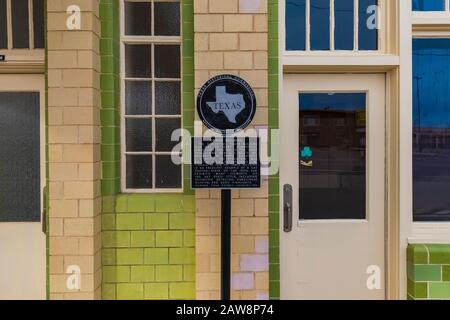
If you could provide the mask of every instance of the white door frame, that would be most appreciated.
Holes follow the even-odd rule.
[[[18,279],[26,279],[29,286],[20,288],[15,286],[0,289],[0,299],[46,299],[46,267],[47,263],[46,244],[46,235],[43,231],[44,215],[44,201],[46,181],[46,139],[45,106],[45,79],[43,74],[0,74],[0,91],[5,92],[40,92],[40,148],[41,206],[40,210],[41,222],[22,222],[0,223],[0,238],[2,234],[6,238],[20,233],[24,240],[19,243],[15,242],[2,248],[0,242],[0,253],[4,250],[11,253],[23,251],[24,246],[34,246],[30,250],[34,253],[33,258],[37,265],[26,265],[20,264],[16,266],[17,273],[14,276]]]
[[[372,119],[368,118],[368,129],[371,135],[367,137],[369,142],[367,152],[367,212],[368,220],[358,221],[334,221],[330,224],[330,221],[308,222],[299,222],[298,228],[306,226],[310,229],[313,224],[323,226],[336,224],[341,224],[341,229],[346,223],[352,231],[353,226],[361,226],[370,222],[372,228],[376,225],[376,233],[371,236],[371,242],[378,243],[376,251],[376,259],[383,271],[383,290],[373,295],[375,297],[387,296],[387,275],[388,270],[387,257],[386,216],[386,199],[385,194],[387,169],[385,161],[386,147],[385,141],[386,129],[386,74],[363,74],[347,75],[341,74],[325,75],[321,74],[301,75],[291,75],[285,74],[283,81],[283,101],[280,106],[280,117],[281,139],[285,136],[298,132],[298,122],[288,120],[294,116],[291,112],[287,117],[287,106],[295,103],[290,94],[285,92],[286,88],[292,91],[296,90],[296,82],[302,80],[303,84],[297,86],[305,92],[326,92],[333,91],[358,92],[367,91],[363,89],[369,87],[377,92],[382,92],[385,100],[377,101],[376,106],[383,105],[382,110],[378,110],[374,114],[374,106],[368,105],[368,114],[373,114]],[[283,225],[283,185],[290,182],[294,187],[294,200],[293,205],[296,209],[293,214],[294,232],[298,216],[298,175],[290,171],[297,160],[288,156],[289,151],[282,151],[280,175],[280,225]],[[290,281],[294,281],[287,271],[289,266],[285,265],[288,258],[291,264],[295,259],[291,259],[292,253],[293,239],[298,238],[296,235],[286,234],[281,230],[280,236],[281,294],[282,298],[292,298],[288,296],[284,296],[283,291],[293,293],[285,285]],[[374,139],[376,129],[371,127],[374,117],[383,122],[382,134],[380,139]],[[370,197],[370,188],[376,187],[377,192],[381,190],[382,194],[376,198]],[[323,83],[331,77],[333,82],[330,87],[329,81],[325,86],[317,85],[321,81],[320,77],[325,77]],[[374,211],[381,212],[380,216],[369,218]],[[358,83],[359,78],[367,77],[367,85],[362,81]],[[298,145],[291,144],[285,147],[298,149]],[[377,173],[380,169],[385,173],[381,176]],[[370,98],[370,92],[367,100],[376,101],[376,99]],[[375,160],[377,160],[375,166],[369,164]],[[308,84],[308,79],[312,79],[312,84]],[[285,277],[290,277],[289,281]],[[285,119],[282,118],[285,113]]]

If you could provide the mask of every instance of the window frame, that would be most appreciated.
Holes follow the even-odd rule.
[[[13,48],[12,23],[12,13],[11,2],[15,0],[6,0],[7,26],[7,49],[0,49],[0,53],[5,55],[7,59],[6,63],[17,65],[19,68],[21,64],[31,68],[36,64],[39,66],[45,62],[45,48],[34,48],[34,26],[33,15],[34,9],[33,0],[28,0],[28,6],[29,10],[28,14],[29,32],[29,48]],[[31,63],[31,67],[27,65]],[[44,34],[47,32],[44,30]]]
[[[411,49],[410,55],[412,62],[413,52],[413,40],[416,39],[450,38],[450,12],[449,1],[446,1],[446,12],[442,11],[431,11],[425,12],[411,11],[412,20]],[[450,243],[450,221],[414,221],[413,208],[411,204],[410,220],[411,226],[411,232],[408,238],[408,242],[412,244],[417,243]],[[412,203],[413,197],[413,171],[411,170],[410,177],[411,185],[410,198]],[[411,116],[411,123],[409,124],[411,128],[411,137],[409,137],[411,144],[411,150],[412,152],[413,134],[413,125]],[[413,102],[414,97],[412,95],[411,100],[410,111],[412,117],[413,112]],[[413,163],[413,156],[411,152],[411,169]],[[411,65],[411,77],[413,76],[413,68]],[[411,93],[413,93],[414,88],[411,86]],[[411,83],[413,83],[411,78]]]
[[[35,48],[34,35],[35,37],[34,30],[34,7],[33,0],[27,0],[28,4],[28,20],[29,38],[28,40],[29,44],[29,48],[13,48],[13,41],[12,18],[12,6],[11,4],[13,0],[6,0],[7,25],[7,49],[0,49],[0,50],[8,52],[36,51],[40,51],[44,52],[45,48]]]
[[[430,29],[437,32],[442,31],[450,27],[450,0],[445,0],[445,10],[441,11],[416,11],[412,10],[412,22],[414,31],[422,29]]]
[[[130,194],[141,193],[181,193],[184,189],[184,174],[183,147],[181,153],[181,179],[179,188],[153,188],[149,189],[127,188],[126,179],[127,170],[126,163],[126,158],[127,154],[134,154],[138,155],[143,154],[147,155],[152,155],[152,185],[155,186],[155,155],[171,155],[175,152],[154,152],[156,136],[156,128],[154,119],[152,122],[152,151],[148,152],[126,152],[126,119],[138,119],[146,118],[153,119],[157,118],[180,119],[181,126],[180,129],[183,129],[183,122],[184,118],[183,111],[183,33],[182,22],[183,16],[182,7],[182,0],[127,0],[127,2],[152,2],[152,17],[154,17],[154,2],[173,2],[180,3],[180,36],[131,36],[125,34],[125,4],[126,0],[119,0],[120,29],[120,165],[120,178],[121,192]],[[125,55],[125,46],[128,44],[143,44],[152,45],[152,79],[152,114],[141,116],[126,116],[126,100],[125,83],[126,82],[125,71],[126,62]],[[155,78],[153,77],[155,68],[154,45],[159,44],[175,44],[180,46],[180,78],[170,78],[171,81],[178,81],[180,84],[180,114],[176,115],[165,115],[159,116],[155,114]],[[154,32],[154,19],[151,20],[152,33]],[[182,139],[179,144],[183,146],[184,142]]]
[[[363,50],[361,51],[357,49],[359,30],[358,25],[359,21],[358,16],[358,6],[359,0],[354,0],[355,4],[354,21],[354,46],[353,50],[334,50],[334,32],[335,28],[334,23],[335,22],[334,15],[334,0],[330,0],[330,50],[310,50],[310,27],[309,23],[310,19],[308,7],[311,0],[307,0],[306,19],[306,50],[286,50],[286,20],[285,16],[286,8],[286,0],[282,0],[280,3],[280,32],[281,52],[282,56],[288,57],[321,56],[341,56],[345,57],[350,56],[357,56],[364,57],[382,54],[386,52],[386,0],[378,0],[380,11],[378,17],[378,23],[382,27],[378,29],[378,50]]]

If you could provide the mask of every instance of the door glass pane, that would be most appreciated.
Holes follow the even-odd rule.
[[[335,48],[337,50],[354,50],[354,0],[340,0],[334,2],[335,12],[335,32],[334,30]]]
[[[28,0],[15,0],[11,1],[12,11],[12,28],[13,48],[29,48],[29,15]]]
[[[299,163],[300,171],[299,184],[300,220],[361,219],[366,219],[366,93],[300,93],[299,98]]]
[[[306,0],[286,0],[286,50],[306,50]]]
[[[33,18],[34,40],[34,47],[37,48],[44,48],[44,0],[33,0]]]
[[[310,0],[310,26],[311,24],[310,38],[311,50],[330,50],[330,0]]]
[[[0,49],[6,49],[7,47],[7,17],[6,4],[6,0],[0,0]]]
[[[415,221],[450,221],[450,68],[450,39],[413,39],[413,46],[413,177],[413,209]]]
[[[25,92],[16,93],[6,92],[0,92],[0,217],[0,222],[40,222],[40,112],[39,93]]]
[[[359,0],[359,38],[359,50],[378,50],[378,31],[376,25],[376,19],[374,18],[377,11],[376,7],[379,2],[376,0]]]

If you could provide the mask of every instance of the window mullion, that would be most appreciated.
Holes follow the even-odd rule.
[[[13,49],[13,43],[12,34],[13,36],[12,27],[12,6],[11,1],[13,0],[7,0],[7,24],[7,46],[9,50]]]
[[[29,17],[28,15],[29,25],[29,47],[30,49],[34,49],[34,22],[33,17],[34,11],[33,0],[28,0],[28,9]]]
[[[155,113],[156,109],[155,104],[156,101],[155,96],[156,91],[155,86],[156,88],[155,73],[155,43],[152,43],[151,49],[152,53],[151,56],[152,62],[151,60],[152,76],[152,120],[151,118],[152,124],[152,188],[156,188],[156,157],[155,153],[156,149],[156,126]],[[153,38],[155,35],[155,7],[154,0],[151,0],[151,34]]]
[[[153,151],[152,160],[152,185],[154,189],[156,186],[156,158],[155,154],[156,150],[156,121],[155,117],[156,107],[155,105],[156,101],[155,94],[156,96],[156,92],[155,69],[155,45],[153,42],[152,47],[152,57],[151,55],[152,63],[152,120],[151,118],[152,124],[152,153]]]
[[[311,28],[310,23],[310,14],[311,10],[310,5],[310,0],[306,0],[306,22],[306,47],[305,45],[306,51],[310,51],[311,50],[310,41],[310,32]]]
[[[359,0],[354,0],[354,51],[358,51],[359,49]]]
[[[335,30],[335,19],[334,0],[330,0],[330,49],[331,51],[335,51],[335,38],[334,34]]]

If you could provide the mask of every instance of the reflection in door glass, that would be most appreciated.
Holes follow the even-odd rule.
[[[300,220],[306,220],[366,219],[366,93],[300,93],[299,98],[299,159],[300,173],[299,182]]]

